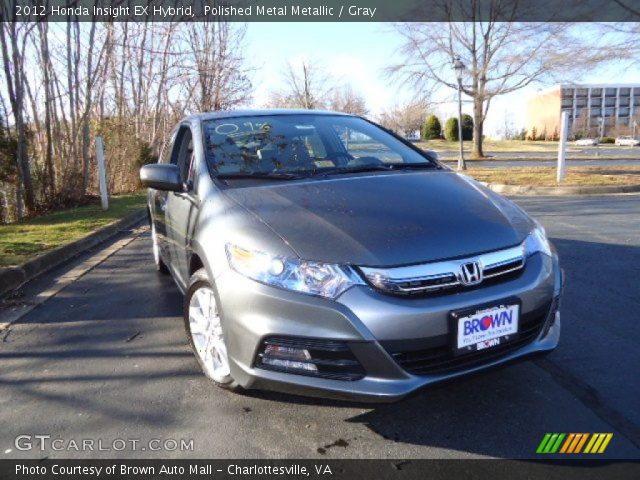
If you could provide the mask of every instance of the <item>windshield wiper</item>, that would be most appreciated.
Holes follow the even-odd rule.
[[[434,163],[425,162],[421,163],[401,163],[393,164],[393,170],[410,169],[438,169],[441,167]]]
[[[430,163],[424,162],[426,163],[406,163],[384,164],[376,164],[364,165],[353,167],[337,167],[317,170],[314,174],[319,175],[328,175],[341,174],[358,173],[372,171],[388,171],[410,169],[429,169],[440,168],[435,164]]]
[[[217,179],[254,179],[252,178],[261,179],[293,180],[298,179],[305,178],[305,175],[288,172],[234,172],[232,173],[226,173],[216,175]]]
[[[353,167],[336,167],[323,169],[319,169],[314,173],[318,175],[328,175],[350,173],[358,173],[372,171],[389,171],[393,169],[390,165],[376,164],[372,165],[365,165]]]

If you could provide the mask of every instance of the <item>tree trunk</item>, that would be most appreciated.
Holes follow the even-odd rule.
[[[473,138],[473,146],[472,157],[477,158],[484,158],[483,145],[483,126],[484,120],[483,103],[482,99],[475,97],[474,102],[473,115],[474,119]]]
[[[29,213],[35,211],[35,198],[29,162],[26,126],[24,122],[24,87],[23,57],[19,54],[18,33],[16,29],[17,21],[7,21],[6,26],[0,23],[0,41],[6,81],[8,93],[14,119],[17,142],[16,158],[20,176],[21,184],[18,190],[18,196],[23,195],[26,208]],[[11,57],[7,43],[7,35],[11,40]],[[0,20],[4,20],[3,16]]]

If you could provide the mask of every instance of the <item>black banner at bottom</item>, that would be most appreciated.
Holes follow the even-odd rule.
[[[452,479],[456,480],[494,478],[516,480],[520,479],[569,480],[576,479],[585,480],[608,479],[623,480],[640,478],[640,461],[572,460],[568,461],[484,460],[228,460],[63,460],[46,459],[42,460],[0,460],[0,479],[100,479],[113,480],[136,479],[259,479],[270,478],[303,479]]]

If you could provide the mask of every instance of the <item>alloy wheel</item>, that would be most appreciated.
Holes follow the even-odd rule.
[[[189,327],[195,349],[205,373],[215,381],[221,383],[228,383],[230,372],[226,346],[216,300],[213,290],[207,286],[202,286],[194,291],[189,302]]]

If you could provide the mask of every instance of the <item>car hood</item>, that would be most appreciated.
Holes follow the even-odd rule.
[[[403,171],[399,172],[269,184],[252,187],[228,188],[225,193],[233,200],[258,217],[269,226],[303,259],[364,266],[388,266],[405,265],[470,255],[513,246],[523,241],[533,226],[532,221],[519,207],[464,176],[448,171],[434,171],[420,172]]]

